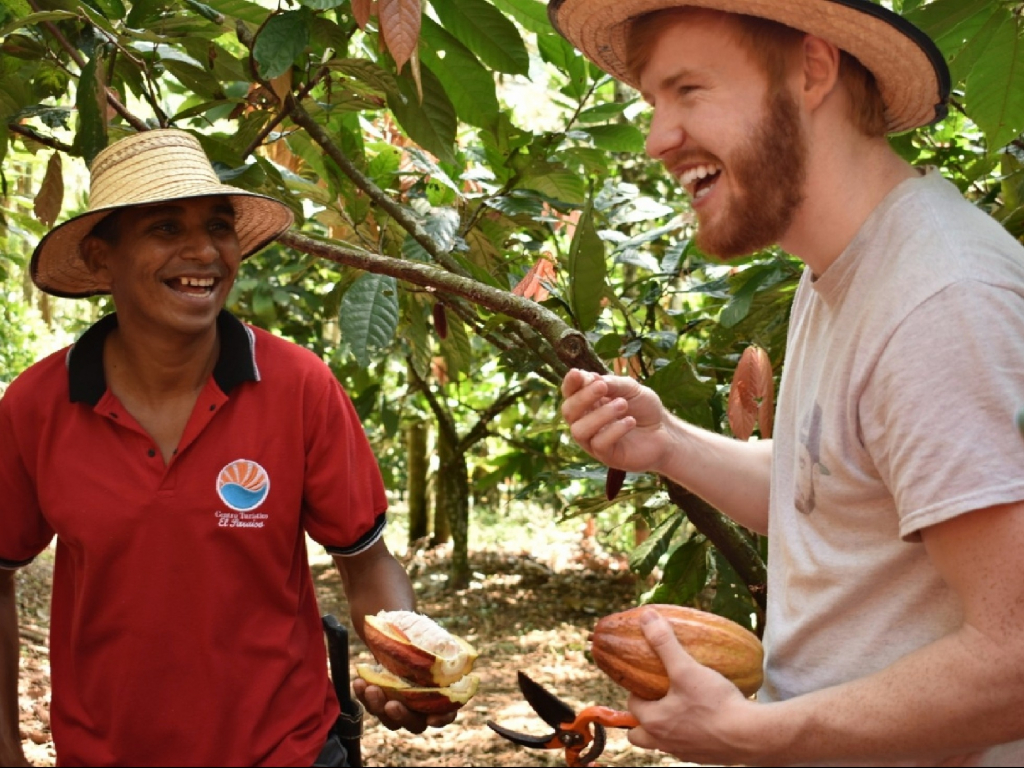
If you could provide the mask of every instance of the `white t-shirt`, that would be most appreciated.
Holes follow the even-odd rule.
[[[900,184],[881,202],[844,253],[817,279],[806,269],[794,300],[774,438],[769,536],[766,682],[759,695],[761,701],[781,700],[871,674],[960,626],[962,606],[934,569],[920,541],[920,529],[992,505],[1024,500],[1024,439],[1016,428],[1015,415],[1024,404],[1024,249],[995,221],[972,205],[934,169]],[[983,759],[1024,766],[1024,741],[983,755]]]

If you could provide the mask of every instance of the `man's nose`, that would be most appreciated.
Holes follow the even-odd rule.
[[[208,262],[215,260],[219,257],[219,250],[216,245],[213,235],[204,227],[196,227],[189,230],[184,255],[188,258]]]
[[[667,155],[682,148],[687,139],[687,134],[679,120],[673,117],[671,112],[655,109],[652,115],[650,129],[645,144],[646,153],[654,160],[664,160]]]

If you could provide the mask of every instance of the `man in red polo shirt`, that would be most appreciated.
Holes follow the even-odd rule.
[[[13,574],[57,538],[51,622],[52,728],[60,765],[283,765],[342,764],[331,730],[340,710],[327,674],[320,617],[306,556],[306,532],[335,555],[357,631],[367,613],[415,608],[408,576],[383,542],[386,500],[378,467],[352,404],[326,365],[309,351],[240,322],[222,309],[241,261],[289,228],[293,215],[278,201],[221,185],[195,137],[182,131],[160,130],[129,137],[100,152],[93,164],[90,210],[47,234],[32,257],[34,283],[50,294],[75,298],[110,292],[118,312],[102,319],[70,347],[35,364],[11,384],[0,407],[0,765],[23,765],[17,715],[17,627]],[[451,722],[453,716],[426,718],[359,686],[369,709],[390,727],[417,731]]]

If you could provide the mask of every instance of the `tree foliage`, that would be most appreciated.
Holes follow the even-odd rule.
[[[801,266],[774,249],[725,266],[709,260],[691,243],[692,217],[673,180],[642,157],[645,114],[632,92],[608,79],[554,32],[539,0],[289,0],[269,6],[249,0],[3,0],[0,16],[0,161],[6,240],[1,276],[11,315],[43,309],[48,323],[82,325],[107,306],[102,299],[55,317],[46,299],[23,287],[28,250],[57,218],[84,210],[80,188],[85,166],[107,143],[135,131],[170,125],[196,133],[224,182],[281,198],[296,212],[297,226],[278,243],[246,263],[231,299],[232,310],[321,353],[352,393],[394,487],[402,473],[402,422],[473,400],[470,394],[544,390],[545,396],[488,413],[475,483],[509,483],[570,515],[599,515],[610,524],[623,510],[645,518],[654,532],[631,559],[638,572],[664,574],[652,597],[675,602],[711,601],[712,608],[748,622],[764,603],[764,543],[663,478],[634,475],[614,502],[601,495],[604,474],[570,444],[556,409],[556,386],[569,366],[634,375],[654,387],[676,414],[723,433],[747,413],[743,434],[770,421],[765,370],[778,377],[783,359],[789,304]],[[894,7],[935,37],[950,63],[956,85],[951,116],[936,126],[893,138],[894,147],[913,162],[935,164],[1018,238],[1024,237],[1024,21],[1021,3],[998,0],[896,0]],[[1,380],[27,365],[26,339],[8,322],[0,334]],[[757,349],[757,381],[746,373],[730,399],[734,369],[749,348]]]

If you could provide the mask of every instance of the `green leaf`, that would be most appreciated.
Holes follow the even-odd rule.
[[[299,0],[301,5],[315,10],[329,10],[343,5],[348,0]]]
[[[577,118],[578,122],[582,124],[588,124],[603,123],[618,117],[623,113],[625,109],[633,103],[633,100],[626,102],[609,102],[590,107],[581,111]]]
[[[711,381],[700,381],[686,357],[680,357],[658,370],[643,382],[657,393],[665,406],[672,412],[685,420],[707,429],[713,429],[714,423],[710,403],[716,392],[715,382]]]
[[[509,16],[513,18],[528,31],[538,34],[554,34],[548,15],[546,5],[536,0],[492,0],[493,5]]]
[[[976,64],[986,53],[993,35],[1007,19],[1009,13],[1006,9],[999,7],[993,7],[990,14],[979,14],[975,18],[979,23],[976,29],[965,29],[957,47],[947,58],[951,73],[951,79],[954,84],[962,82],[968,77]]]
[[[708,542],[700,535],[693,537],[675,549],[670,556],[666,564],[661,581],[645,602],[652,603],[664,603],[680,605],[692,604],[694,600],[706,586],[710,572],[708,561]]]
[[[730,619],[749,629],[753,628],[752,615],[757,613],[756,604],[746,585],[722,553],[716,548],[711,551],[716,570],[716,591],[711,608],[712,612]]]
[[[382,96],[400,93],[394,75],[371,61],[357,58],[339,58],[330,60],[327,64],[329,68],[343,73],[370,87],[376,93]]]
[[[682,514],[672,514],[660,523],[650,534],[647,540],[630,553],[629,560],[629,569],[642,577],[647,577],[657,564],[660,558],[668,549],[673,535],[680,525],[683,519]]]
[[[995,152],[1006,146],[1024,130],[1024,33],[1024,18],[1008,15],[989,40],[984,57],[977,62],[967,79],[966,95],[969,106],[969,115],[985,133],[989,150]]]
[[[729,302],[723,309],[719,317],[719,323],[727,328],[732,328],[746,318],[749,313],[755,295],[758,289],[768,278],[773,276],[776,271],[773,267],[763,268],[759,266],[746,270],[749,274],[744,282],[733,294]]]
[[[77,18],[76,14],[66,11],[44,11],[46,12],[31,13],[15,20],[8,24],[0,28],[0,37],[5,37],[12,32],[23,27],[35,25],[47,21],[58,21],[71,18]]]
[[[107,146],[107,137],[105,111],[106,107],[102,61],[92,57],[81,71],[76,98],[79,120],[73,144],[75,152],[83,158],[88,166],[97,154]]]
[[[403,332],[402,336],[409,348],[409,359],[415,372],[424,380],[429,374],[433,353],[429,338],[426,318],[428,310],[418,300],[414,300],[409,303],[408,321],[403,327]]]
[[[567,75],[569,81],[563,92],[577,101],[581,100],[587,92],[588,76],[586,59],[571,45],[562,36],[552,35],[537,35],[538,47],[543,59],[555,66]]]
[[[447,312],[448,333],[447,338],[441,342],[441,352],[446,364],[449,380],[455,381],[472,370],[472,346],[465,326],[461,319],[452,312]]]
[[[578,222],[570,247],[568,271],[569,283],[569,302],[579,330],[588,331],[594,327],[601,312],[606,284],[607,269],[604,243],[597,234],[593,221],[593,203],[592,198],[587,204]]]
[[[414,81],[408,75],[397,79],[399,94],[388,94],[388,104],[396,119],[409,136],[419,145],[445,162],[455,162],[454,147],[458,122],[455,110],[436,75],[427,66],[421,66],[421,78],[423,89],[423,103],[420,104]]]
[[[163,63],[167,71],[187,89],[206,99],[218,99],[224,96],[221,82],[207,71],[199,67],[180,61],[172,59],[164,59]]]
[[[542,173],[525,175],[518,186],[527,189],[533,189],[552,199],[576,205],[582,205],[586,198],[586,189],[584,177],[568,169],[555,167]]]
[[[958,49],[958,44],[963,42],[963,33],[958,29],[965,25],[969,28],[979,14],[991,14],[994,4],[989,0],[936,0],[906,14],[906,18],[912,23],[919,27],[933,39],[941,50],[948,56]]]
[[[421,61],[437,75],[459,116],[464,122],[489,130],[494,130],[498,118],[499,108],[493,74],[483,66],[474,54],[455,38],[428,17],[424,16],[421,29]]]
[[[580,130],[590,135],[596,148],[610,152],[643,153],[645,149],[645,138],[641,131],[634,126],[626,123],[586,127]]]
[[[248,0],[206,0],[205,4],[215,9],[226,16],[237,19],[256,25],[261,25],[269,13],[268,9]]]
[[[523,40],[514,24],[492,5],[484,0],[432,0],[432,5],[443,27],[454,36],[491,68],[509,74],[527,75],[529,70],[529,55]]]
[[[266,283],[259,283],[254,291],[252,298],[252,306],[254,314],[264,323],[269,325],[274,323],[277,314],[272,292]]]
[[[27,0],[3,0],[0,3],[16,17],[24,17],[29,15],[33,12]]]
[[[307,8],[301,8],[294,11],[287,11],[276,14],[269,19],[260,32],[253,47],[253,55],[256,61],[260,76],[264,79],[269,80],[287,72],[309,43],[312,14]]]
[[[399,320],[399,307],[397,281],[392,277],[365,272],[354,282],[342,299],[339,319],[342,336],[349,346],[358,363],[364,368],[370,365],[370,355],[372,350],[382,349],[390,345],[394,339]]]

